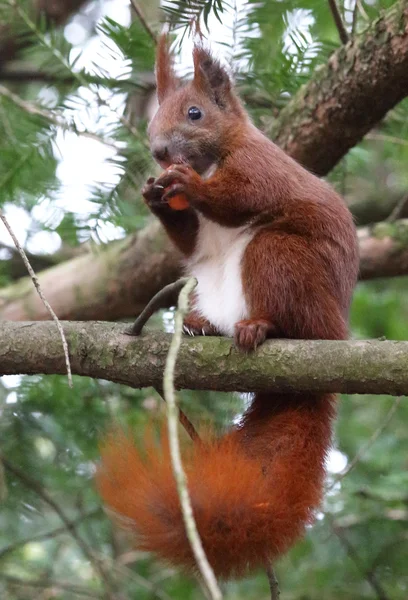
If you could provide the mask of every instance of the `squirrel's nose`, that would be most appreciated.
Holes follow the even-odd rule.
[[[152,149],[152,153],[155,159],[156,160],[160,162],[165,162],[169,155],[168,147],[166,143],[161,143],[154,145]]]

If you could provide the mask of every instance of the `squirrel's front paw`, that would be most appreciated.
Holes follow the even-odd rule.
[[[176,196],[185,196],[190,201],[194,200],[197,196],[202,182],[201,176],[188,165],[184,164],[173,164],[156,180],[156,185],[162,185],[164,189],[163,200],[167,201]]]
[[[163,207],[167,206],[167,201],[163,197],[164,192],[165,190],[164,186],[157,182],[159,181],[153,177],[150,177],[147,181],[145,185],[142,190],[142,195],[145,200],[147,205],[153,210]]]
[[[192,336],[215,336],[220,335],[216,328],[206,319],[197,312],[198,311],[192,310],[185,318],[183,324],[183,333]]]

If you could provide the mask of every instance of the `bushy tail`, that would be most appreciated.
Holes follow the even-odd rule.
[[[183,457],[195,518],[208,559],[218,577],[240,576],[255,568],[264,566],[287,550],[302,534],[306,525],[312,522],[314,513],[321,500],[325,469],[324,464],[331,437],[331,422],[334,411],[334,396],[303,394],[292,398],[284,395],[258,394],[239,428],[218,439],[194,444]],[[97,485],[105,503],[117,516],[121,524],[133,533],[137,548],[154,552],[167,562],[189,570],[195,570],[195,563],[186,535],[166,442],[158,447],[151,438],[142,453],[125,434],[112,434],[106,439],[102,449],[102,461],[97,473]]]

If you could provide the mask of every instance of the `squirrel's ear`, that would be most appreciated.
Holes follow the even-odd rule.
[[[175,91],[178,86],[178,81],[173,68],[173,60],[170,51],[168,38],[167,34],[162,34],[159,38],[156,55],[156,77],[157,93],[159,104],[161,104],[165,97],[170,93]]]
[[[222,108],[226,107],[231,99],[232,84],[228,73],[218,60],[213,57],[209,51],[205,49],[200,45],[195,45],[193,52],[194,68],[194,78],[193,83],[199,90],[210,96],[212,100]]]

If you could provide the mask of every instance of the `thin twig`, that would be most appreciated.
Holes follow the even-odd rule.
[[[345,45],[349,40],[349,36],[346,29],[341,16],[337,5],[336,0],[328,0],[335,24],[337,28],[341,42]]]
[[[155,44],[157,44],[158,40],[156,35],[151,28],[144,15],[136,0],[130,0],[132,6],[134,10],[138,17],[141,24],[144,28]]]
[[[175,365],[182,335],[183,319],[188,310],[188,298],[197,283],[195,279],[190,278],[180,293],[177,311],[175,317],[175,330],[169,350],[164,373],[163,384],[164,393],[167,405],[169,442],[173,471],[176,481],[187,536],[197,563],[198,568],[206,584],[212,600],[222,600],[222,595],[212,569],[205,554],[194,518],[191,501],[188,490],[186,475],[182,465],[180,447],[178,435],[178,409],[175,395],[174,382]]]
[[[377,428],[369,439],[359,450],[344,470],[340,472],[327,491],[331,490],[335,484],[344,478],[358,463],[377,440],[389,424],[401,402],[403,397],[401,396],[396,397],[392,405],[380,426]]]
[[[146,139],[143,136],[136,127],[132,124],[130,120],[125,117],[125,116],[120,114],[116,111],[111,109],[117,116],[122,125],[137,139],[138,139],[145,148],[150,151],[150,146]],[[104,104],[109,107],[108,103]]]
[[[35,542],[42,541],[54,538],[62,534],[67,533],[67,525],[62,525],[64,526],[57,527],[47,532],[37,534],[10,544],[0,549],[0,561],[7,555],[13,552],[24,545]],[[77,527],[82,522],[87,519],[95,516],[102,511],[101,507],[100,507],[82,515],[73,521],[70,521],[71,527]]]
[[[342,529],[337,528],[331,515],[326,515],[330,523],[332,530],[336,535],[349,556],[353,561],[358,569],[370,585],[374,591],[378,600],[389,600],[388,596],[372,570],[367,570],[351,542],[350,542]]]
[[[152,298],[131,327],[126,329],[124,333],[131,336],[139,336],[142,332],[143,328],[152,315],[160,309],[168,307],[170,303],[174,300],[188,281],[188,278],[180,278],[180,279],[164,287]],[[199,441],[199,436],[194,426],[182,410],[179,408],[179,421],[193,441]],[[158,395],[165,401],[163,390],[156,387],[155,389]]]
[[[408,140],[406,139],[400,138],[396,136],[389,135],[373,131],[366,134],[365,139],[382,141],[389,142],[405,146],[408,146]]]
[[[369,16],[365,10],[365,9],[361,1],[362,0],[356,0],[356,3],[361,14],[363,18],[367,21],[371,20],[370,19]]]
[[[200,442],[200,437],[197,431],[192,423],[182,410],[179,407],[179,419],[180,423],[193,442]],[[163,392],[163,390],[158,387],[155,387],[155,391],[161,398],[164,402],[166,401]]]
[[[271,594],[271,600],[279,600],[280,596],[280,592],[279,585],[275,572],[271,564],[269,564],[266,570],[268,578]]]
[[[66,582],[56,581],[52,581],[48,579],[43,579],[29,580],[16,577],[11,575],[0,573],[0,578],[11,585],[32,587],[35,588],[41,588],[44,590],[52,588],[71,592],[72,594],[85,596],[93,598],[99,598],[103,597],[102,594],[97,593],[82,587]]]
[[[142,145],[148,150],[150,151],[150,146],[146,139],[137,128],[131,122],[128,118],[121,114],[115,109],[110,105],[108,101],[104,100],[98,92],[95,92],[99,105],[105,107],[113,113],[118,118],[120,122],[135,138],[139,140]]]
[[[119,150],[118,146],[114,140],[109,138],[105,138],[94,133],[85,130],[81,131],[58,115],[54,114],[53,112],[37,106],[36,105],[22,99],[17,95],[12,92],[6,87],[0,84],[0,96],[5,97],[27,113],[34,116],[39,116],[45,119],[51,123],[59,127],[65,131],[69,131],[74,133],[79,136],[85,137],[97,141],[118,151]]]
[[[159,600],[172,600],[172,598],[163,590],[158,587],[157,583],[152,581],[139,573],[120,563],[116,560],[112,560],[111,567],[115,572],[128,582],[133,582],[142,588],[150,592],[149,597],[153,597]],[[136,600],[138,596],[134,596]]]
[[[162,288],[149,302],[142,312],[137,318],[131,328],[126,329],[125,334],[132,336],[139,336],[141,333],[144,326],[154,313],[161,309],[169,306],[169,300],[171,301],[177,297],[181,290],[186,284],[188,280],[187,278],[180,278],[180,279]]]
[[[65,360],[67,371],[68,383],[71,388],[73,387],[72,377],[68,346],[62,326],[57,316],[45,297],[40,286],[38,279],[30,263],[24,250],[20,244],[6,218],[2,211],[0,209],[0,217],[9,233],[25,265],[35,287],[40,298],[56,324],[62,341],[62,345],[64,350]]]
[[[98,572],[107,589],[111,593],[113,587],[109,577],[99,560],[95,556],[92,550],[78,533],[75,523],[71,521],[59,504],[54,500],[38,481],[32,478],[17,466],[13,464],[1,453],[0,457],[6,470],[11,473],[25,485],[29,489],[35,492],[44,502],[50,506],[59,517],[72,537],[76,542],[86,557],[93,566],[96,572]]]
[[[358,5],[358,0],[355,0],[354,8],[353,9],[352,20],[351,35],[354,36],[356,32],[358,19],[359,6]]]
[[[0,71],[0,81],[6,82],[29,83],[41,82],[45,84],[62,85],[73,85],[79,82],[77,78],[74,74],[63,74],[32,69],[14,69]],[[85,77],[88,85],[92,84],[103,85],[104,87],[116,89],[119,88],[129,88],[146,89],[146,85],[131,78],[114,78],[96,75],[86,72]]]
[[[408,216],[408,194],[401,198],[392,211],[386,220],[388,222],[392,223],[405,216]]]

